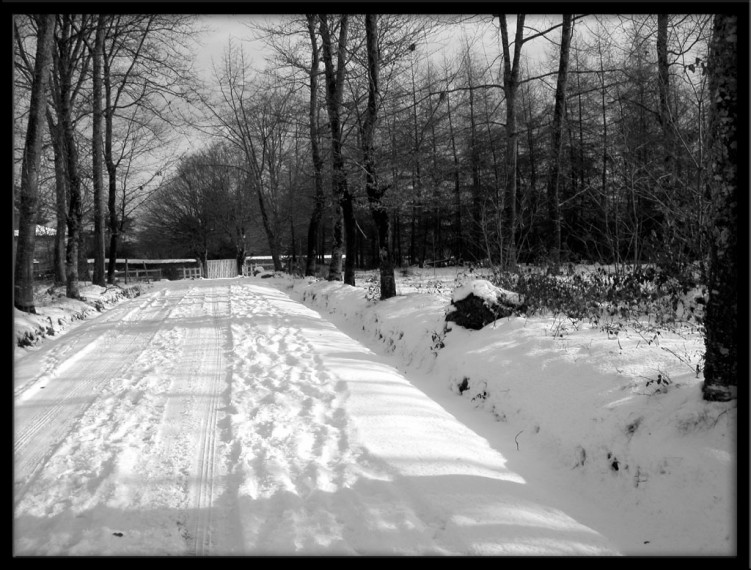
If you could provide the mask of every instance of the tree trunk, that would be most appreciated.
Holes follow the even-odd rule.
[[[203,277],[208,279],[208,251],[206,246],[199,251],[199,259],[202,269]]]
[[[551,160],[551,170],[548,185],[548,210],[550,230],[549,236],[550,240],[549,247],[553,265],[553,270],[557,273],[560,261],[561,245],[560,173],[562,154],[562,124],[565,114],[567,77],[572,18],[571,14],[563,14],[562,34],[559,65],[552,130]]]
[[[524,120],[527,124],[527,131],[526,144],[529,163],[529,176],[530,210],[533,214],[533,220],[537,219],[535,215],[538,210],[543,207],[542,198],[537,191],[537,183],[538,179],[536,149],[535,141],[537,137],[534,127],[533,120],[534,115],[529,87],[521,93],[521,109],[523,114]],[[536,238],[534,246],[538,252],[542,243],[542,236],[547,235],[549,231],[547,226],[548,220],[546,219],[539,222],[540,228],[536,228],[540,237]],[[493,152],[493,158],[495,162],[495,152]]]
[[[102,66],[104,35],[105,31],[104,22],[104,16],[99,15],[97,20],[95,41],[93,57],[93,111],[92,158],[94,197],[94,268],[92,281],[95,285],[106,286],[105,265],[105,211],[103,181],[102,146]]]
[[[341,15],[337,55],[337,67],[335,71],[333,64],[331,38],[326,14],[319,15],[327,89],[326,97],[332,143],[332,186],[336,207],[331,260],[328,279],[332,281],[341,280],[342,256],[345,234],[348,241],[354,242],[355,231],[352,198],[348,190],[342,150],[342,139],[340,110],[342,105],[345,71],[345,53],[348,25],[348,15]],[[354,286],[354,271],[355,243],[347,243],[347,259],[345,265],[344,282]]]
[[[417,257],[416,254],[416,239],[417,217],[417,205],[413,204],[411,211],[410,228],[410,240],[409,251],[410,265],[415,265]]]
[[[109,259],[107,271],[107,283],[114,284],[117,252],[118,247],[119,227],[117,211],[116,176],[116,167],[109,160],[107,165],[109,186],[108,189],[108,207],[110,236],[109,249],[108,255]]]
[[[246,251],[244,243],[236,247],[236,256],[237,274],[242,276],[243,272],[243,267],[245,263]]]
[[[67,183],[63,156],[64,152],[60,127],[55,123],[49,107],[46,112],[48,125],[54,154],[56,210],[56,231],[54,247],[54,285],[63,285],[65,281],[65,259],[67,216]]]
[[[464,250],[462,221],[461,210],[461,193],[459,165],[459,160],[455,140],[455,135],[452,118],[450,99],[448,95],[446,97],[450,139],[451,143],[453,161],[454,167],[453,171],[454,185],[455,209],[455,220],[454,225],[455,237],[454,256],[458,259],[462,259]]]
[[[608,186],[608,130],[605,73],[601,46],[598,45],[600,69],[600,97],[602,117],[603,136],[602,141],[601,172],[600,183],[601,181],[601,194],[604,206],[602,212],[604,219],[605,233],[610,250],[610,257],[603,261],[619,264],[619,245],[617,237],[618,233],[617,224],[617,202],[611,198]],[[615,228],[611,230],[610,225],[610,214],[611,208],[615,213]]]
[[[669,107],[669,73],[667,39],[668,35],[668,14],[660,13],[657,17],[658,27],[657,42],[658,75],[659,97],[659,118],[664,138],[664,158],[666,172],[670,173],[672,169],[673,148],[672,141],[673,132],[672,127],[671,115]]]
[[[78,275],[79,281],[92,281],[88,260],[86,234],[83,230],[83,222],[81,225],[81,230],[79,233],[78,264]]]
[[[522,46],[525,15],[520,13],[517,17],[513,61],[510,52],[510,46],[505,15],[499,15],[504,56],[503,83],[503,89],[506,99],[506,197],[505,202],[506,216],[506,236],[504,240],[507,249],[505,263],[507,267],[513,269],[516,265],[516,237],[517,215],[516,209],[517,179],[517,143],[518,135],[516,129],[516,100],[519,82],[519,64]]]
[[[61,35],[58,41],[57,67],[60,87],[60,104],[58,109],[59,117],[58,124],[62,130],[65,153],[65,161],[69,193],[69,203],[67,221],[68,232],[66,252],[66,297],[76,299],[80,297],[79,290],[79,260],[80,234],[82,226],[82,206],[81,183],[79,172],[78,155],[72,116],[73,94],[72,79],[75,65],[70,47],[71,33],[73,29],[72,17],[64,14]]]
[[[382,201],[384,191],[379,185],[375,162],[374,136],[377,119],[379,92],[379,70],[380,64],[377,37],[377,14],[365,14],[367,53],[368,75],[369,82],[368,100],[365,118],[362,130],[362,144],[366,177],[366,190],[372,215],[377,229],[377,237],[381,292],[380,299],[386,299],[396,296],[396,290],[393,263],[391,257],[389,240],[390,234],[390,220],[388,212]]]
[[[357,256],[357,228],[354,213],[354,204],[352,196],[347,189],[345,184],[345,189],[343,193],[343,202],[342,211],[345,234],[345,248],[346,256],[344,262],[344,283],[355,286],[355,267]]]
[[[308,228],[307,247],[306,276],[315,276],[317,272],[317,253],[318,236],[325,200],[323,186],[323,161],[320,154],[318,134],[318,84],[319,62],[319,51],[315,29],[315,15],[307,13],[308,29],[311,42],[312,60],[310,74],[310,92],[309,123],[311,142],[311,150],[314,169],[314,179],[315,189],[314,206]]]
[[[415,260],[417,216],[423,214],[423,198],[422,167],[420,157],[420,146],[418,120],[417,110],[418,106],[414,68],[414,61],[412,61],[410,66],[412,83],[412,129],[413,141],[412,180],[412,191],[413,197],[410,250],[410,264],[414,264]]]
[[[516,131],[515,104],[515,91],[511,96],[507,96],[506,131],[506,182],[504,206],[506,211],[505,216],[506,242],[505,263],[508,268],[513,269],[516,265],[516,234],[517,218],[516,207],[517,185],[517,149],[518,139]]]
[[[108,206],[110,238],[108,260],[107,279],[108,284],[114,284],[119,232],[117,205],[117,166],[114,160],[112,147],[113,137],[113,123],[114,111],[112,103],[112,98],[109,66],[105,62],[104,69],[105,107],[104,117],[105,121],[105,140],[104,157],[108,175]]]
[[[49,73],[55,17],[54,15],[38,16],[38,30],[35,63],[25,144],[22,166],[19,202],[19,231],[15,256],[14,304],[19,310],[35,313],[33,293],[33,266],[37,216],[39,167],[45,106],[44,96]]]
[[[482,208],[480,176],[480,152],[477,134],[475,103],[475,97],[473,85],[473,69],[471,56],[467,52],[467,70],[469,94],[470,146],[470,154],[472,185],[471,225],[468,232],[469,236],[469,241],[461,258],[456,259],[460,260],[467,256],[476,261],[482,256],[482,235],[481,228]]]
[[[332,251],[327,281],[342,281],[342,270],[343,246],[344,242],[343,233],[343,216],[341,203],[337,201],[334,206],[332,240]]]
[[[257,195],[259,203],[259,209],[261,216],[262,224],[268,239],[272,260],[274,267],[274,271],[279,272],[283,271],[283,267],[281,261],[281,254],[277,232],[275,227],[272,227],[267,208],[263,195],[263,192],[260,179],[257,183]]]
[[[705,317],[705,363],[703,392],[705,401],[725,401],[737,398],[739,348],[738,343],[738,239],[738,158],[738,97],[737,88],[738,66],[738,27],[737,16],[718,14],[714,16],[714,27],[707,68],[709,73],[710,116],[708,154],[710,174],[707,185],[707,197],[712,207],[711,250],[709,266],[708,298]]]
[[[402,261],[401,236],[399,210],[395,209],[393,215],[391,238],[391,245],[392,259],[396,267],[401,267]],[[393,192],[399,194],[400,190],[398,181],[399,171],[397,160],[398,153],[396,142],[396,113],[394,113],[392,118],[391,135],[391,163],[392,167],[391,182],[393,188]]]

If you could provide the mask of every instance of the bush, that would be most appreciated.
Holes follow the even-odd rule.
[[[702,324],[702,297],[698,295],[691,299],[689,293],[699,286],[692,278],[684,276],[674,276],[653,267],[639,267],[619,273],[612,273],[601,267],[586,273],[573,271],[573,267],[560,276],[532,269],[509,272],[495,271],[491,280],[496,286],[513,291],[523,296],[527,308],[526,315],[551,313],[556,316],[562,315],[575,320],[588,320],[596,326],[603,320],[638,321],[645,318],[659,326],[675,325],[681,323]]]

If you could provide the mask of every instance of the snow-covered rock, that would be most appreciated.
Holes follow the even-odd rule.
[[[489,281],[482,279],[475,279],[461,285],[454,290],[452,294],[452,303],[466,299],[469,295],[473,295],[482,299],[488,302],[501,302],[514,305],[521,305],[521,299],[518,294],[495,286]]]
[[[455,289],[452,295],[452,301],[446,320],[468,329],[478,330],[500,318],[508,317],[521,310],[523,305],[520,296],[516,293],[499,288],[486,280],[476,279],[462,285]]]

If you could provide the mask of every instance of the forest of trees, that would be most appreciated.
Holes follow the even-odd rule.
[[[271,255],[275,270],[289,270],[355,284],[355,268],[380,268],[382,299],[395,295],[394,269],[405,265],[474,264],[514,271],[521,262],[543,265],[555,274],[562,263],[597,262],[623,269],[650,263],[677,274],[693,273],[704,284],[738,275],[727,270],[737,252],[726,233],[737,225],[737,179],[731,180],[724,145],[737,142],[717,113],[726,113],[712,90],[727,90],[721,74],[737,73],[737,38],[723,14],[583,15],[496,15],[434,18],[422,15],[293,15],[250,23],[247,36],[264,39],[269,57],[252,57],[241,41],[231,40],[206,78],[191,66],[202,21],[194,15],[20,15],[14,18],[15,225],[19,231],[15,262],[15,307],[33,312],[31,256],[35,224],[55,224],[58,231],[54,280],[76,298],[78,280],[113,283],[116,257],[238,259],[238,270],[248,255]],[[436,47],[449,36],[451,49]],[[87,257],[96,260],[90,277]]]
[[[202,114],[201,129],[244,170],[250,225],[256,230],[249,248],[273,256],[276,269],[282,269],[282,258],[305,258],[313,242],[317,256],[342,249],[353,268],[378,266],[382,245],[372,211],[370,180],[377,185],[378,203],[389,219],[388,250],[395,266],[441,261],[482,263],[511,268],[520,262],[549,263],[586,260],[617,265],[653,262],[683,267],[708,258],[708,204],[704,197],[708,110],[706,63],[712,16],[575,17],[525,26],[523,16],[487,18],[476,25],[499,28],[503,52],[487,56],[464,35],[451,59],[430,57],[428,39],[440,26],[424,17],[380,16],[378,26],[377,120],[370,119],[370,78],[364,16],[317,16],[310,23],[303,15],[262,30],[275,55],[265,69],[255,70],[240,45],[231,45],[207,86],[194,90]],[[143,221],[143,245],[161,245],[165,218]],[[226,227],[212,230],[208,255],[225,255],[232,242]],[[543,35],[548,41],[535,62],[525,59],[525,50]],[[321,226],[315,241],[306,234],[313,213]],[[173,255],[200,255],[178,239]],[[202,160],[202,149],[185,161]],[[220,192],[216,185],[207,184],[207,193]]]

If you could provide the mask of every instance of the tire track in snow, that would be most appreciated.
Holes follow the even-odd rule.
[[[194,528],[194,538],[195,542],[193,550],[196,555],[211,554],[214,490],[217,475],[216,438],[218,430],[218,406],[220,399],[222,381],[226,379],[223,353],[226,342],[220,324],[221,317],[226,320],[230,317],[229,300],[229,287],[221,287],[221,294],[212,289],[210,312],[213,318],[214,327],[209,329],[212,339],[212,350],[209,358],[200,361],[198,376],[202,376],[203,369],[208,377],[209,386],[208,407],[202,412],[202,416],[198,462],[198,482],[194,491],[193,505],[197,515]]]
[[[165,520],[164,525],[172,524],[172,534],[181,540],[186,554],[205,555],[212,551],[215,492],[223,474],[218,470],[217,439],[219,432],[219,409],[229,368],[225,354],[230,341],[226,325],[229,314],[229,286],[208,282],[202,282],[186,296],[186,301],[175,314],[175,328],[180,331],[181,343],[170,368],[161,375],[168,379],[167,400],[162,409],[152,447],[141,457],[136,467],[147,490],[140,500],[145,508],[156,503],[165,512],[175,512],[171,521]]]
[[[18,398],[31,387],[40,381],[48,381],[57,376],[67,368],[66,357],[70,354],[75,354],[80,357],[84,353],[89,352],[100,342],[102,338],[90,334],[90,329],[86,327],[66,332],[63,342],[52,342],[31,353],[15,364],[16,375],[23,377],[26,363],[33,364],[33,369],[40,371],[18,383],[14,390],[14,397]],[[157,312],[164,304],[167,291],[163,290],[156,294],[137,298],[114,307],[88,324],[101,328],[106,324],[115,321],[114,327],[110,328],[111,333],[118,332],[129,324],[138,313]],[[37,363],[41,358],[42,362],[41,368]]]
[[[68,521],[56,536],[66,536],[63,546],[43,546],[44,538],[28,527],[36,520],[21,517],[22,534],[27,535],[26,552],[33,553],[44,547],[47,554],[73,553],[94,554],[111,535],[107,528],[113,526],[124,536],[113,546],[122,554],[206,553],[210,551],[215,486],[222,476],[217,471],[217,423],[222,386],[227,374],[224,357],[227,325],[220,326],[229,314],[227,288],[201,282],[200,286],[178,291],[179,302],[173,305],[154,338],[135,359],[132,366],[111,379],[103,397],[98,399],[77,422],[52,459],[51,473],[63,473],[63,478],[37,484],[23,512],[52,514],[46,505],[55,504],[67,492],[72,498],[52,511],[64,510],[82,513],[75,516],[62,512]],[[101,515],[109,509],[117,509],[118,516]]]
[[[136,311],[132,308],[114,328],[107,329],[97,320],[77,330],[79,338],[74,347],[84,342],[82,349],[71,354],[72,348],[56,349],[48,355],[42,372],[32,382],[25,382],[26,386],[33,385],[18,397],[14,412],[14,481],[15,505],[19,503],[38,470],[50,456],[110,379],[123,375],[133,364],[132,357],[149,345],[160,330],[160,325],[179,304],[182,299],[170,299],[162,292],[139,306],[138,320],[151,320],[154,324],[153,328],[140,329],[135,333],[129,332],[127,324]],[[24,372],[22,366],[16,372]],[[108,315],[110,320],[116,317]]]

